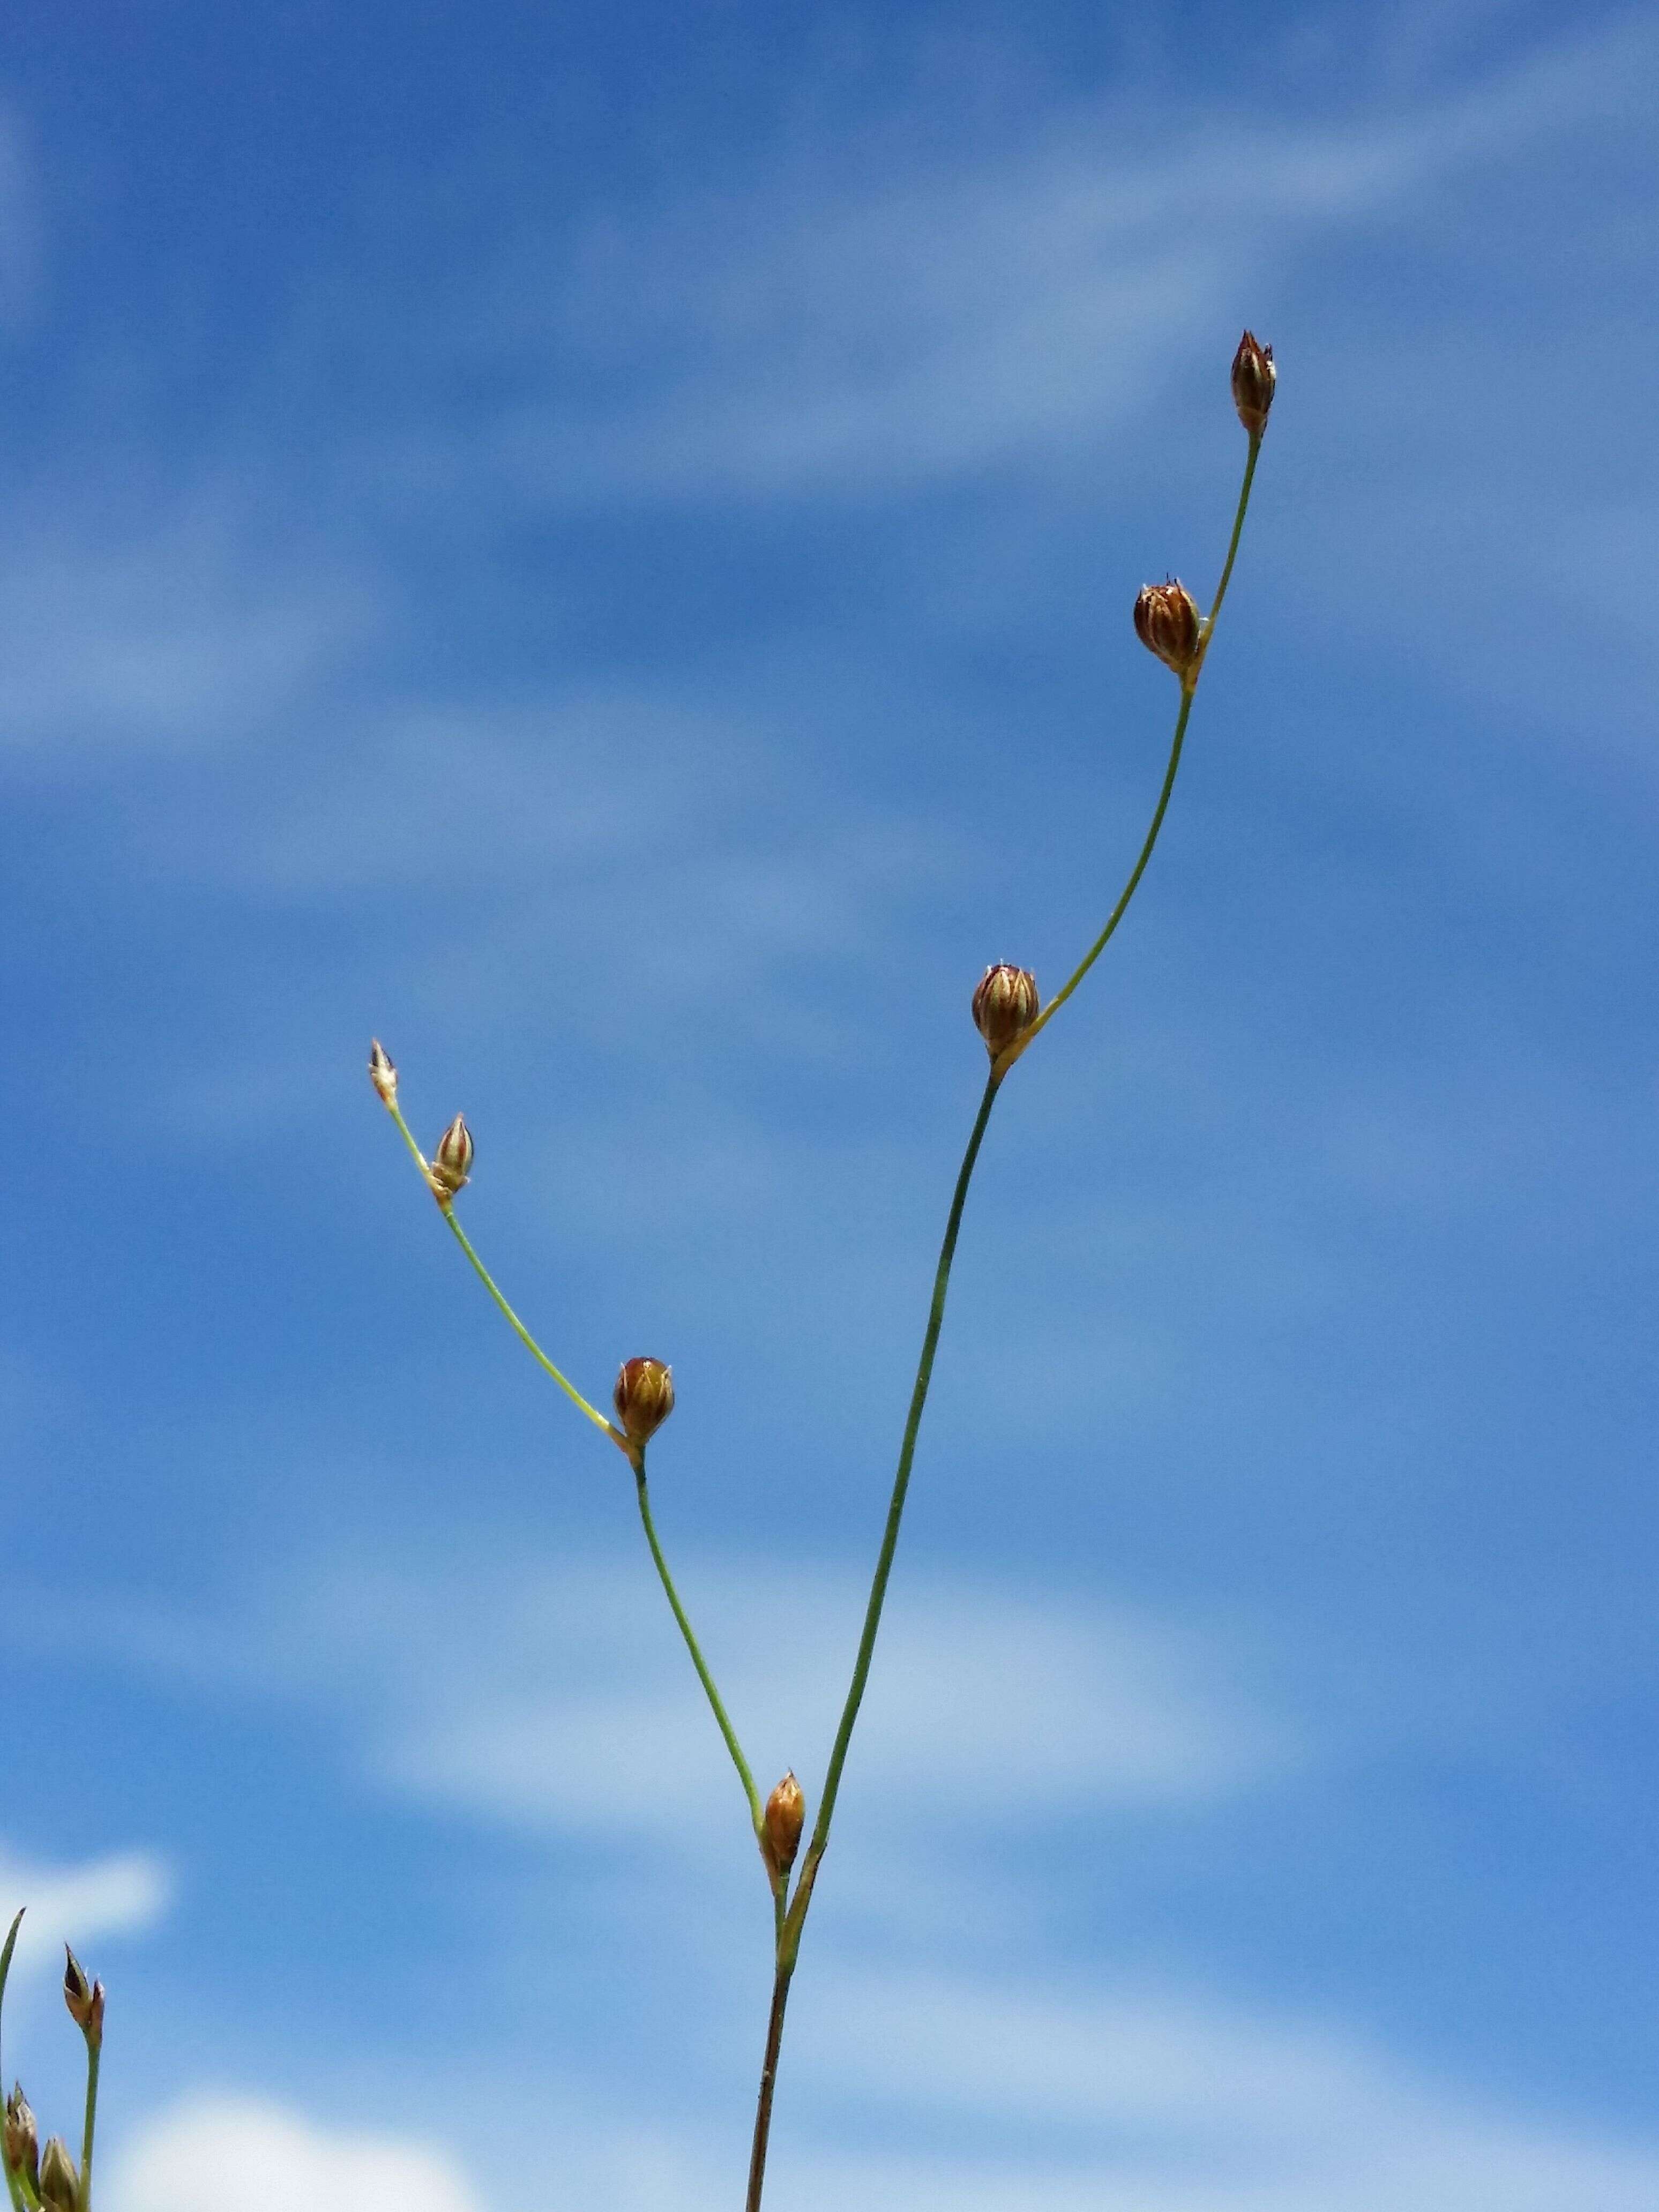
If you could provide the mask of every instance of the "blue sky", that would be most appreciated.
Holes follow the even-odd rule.
[[[680,1406],[653,1456],[661,1530],[757,1766],[817,1788],[874,1550],[950,1182],[983,1074],[966,1001],[991,959],[1060,981],[1116,893],[1158,787],[1176,690],[1128,626],[1136,587],[1170,569],[1212,590],[1243,457],[1225,370],[1246,322],[1275,344],[1282,380],[1246,542],[1156,864],[1109,957],[1008,1083],[974,1191],[893,1601],[796,1985],[774,2140],[774,2191],[800,2212],[1636,2212],[1659,2201],[1655,1409],[1654,568],[1657,17],[1532,8],[664,7],[58,5],[15,9],[0,39],[0,719],[11,1250],[1,1354],[13,1568],[3,1659],[15,1741],[0,1888],[33,1906],[6,2055],[53,2126],[77,2094],[47,1939],[66,1934],[110,1986],[105,2212],[273,2212],[336,2197],[376,2212],[704,2212],[738,2200],[764,2015],[768,1913],[738,1793],[643,1553],[623,1467],[533,1370],[461,1266],[362,1074],[378,1031],[426,1141],[464,1107],[479,1146],[464,1218],[532,1326],[591,1395],[635,1351],[673,1360]]]

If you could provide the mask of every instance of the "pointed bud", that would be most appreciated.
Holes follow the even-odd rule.
[[[766,1802],[763,1814],[762,1854],[773,1877],[787,1872],[795,1859],[804,1827],[805,1798],[794,1775],[790,1771],[775,1787]]]
[[[39,2195],[39,2148],[36,2119],[18,2081],[6,2101],[3,2127],[5,2157],[12,2172],[23,2175],[34,2194]]]
[[[1196,605],[1182,584],[1172,577],[1161,586],[1144,586],[1134,604],[1134,627],[1142,642],[1185,682],[1196,669],[1200,641],[1200,623]]]
[[[382,1103],[389,1109],[395,1105],[398,1091],[398,1076],[395,1065],[378,1039],[373,1039],[368,1060],[368,1071],[371,1081]]]
[[[64,2002],[71,2017],[82,2030],[89,2032],[95,2014],[101,2021],[101,2005],[99,2002],[100,1993],[88,1979],[70,1948],[66,1944],[66,1964],[64,1978]]]
[[[635,1357],[624,1362],[618,1373],[612,1396],[619,1424],[630,1443],[641,1448],[672,1412],[675,1401],[671,1368],[650,1358]]]
[[[55,2136],[48,2140],[40,2162],[39,2191],[44,2212],[75,2212],[78,2203],[78,2182],[75,2163],[63,2138]]]
[[[1252,437],[1260,437],[1266,427],[1276,386],[1276,370],[1271,345],[1263,348],[1248,329],[1243,334],[1231,367],[1231,386],[1234,403],[1242,423]]]
[[[468,1182],[474,1156],[474,1143],[463,1115],[458,1115],[442,1134],[428,1169],[428,1181],[441,1205],[447,1206]]]
[[[1035,975],[1007,963],[988,967],[973,994],[971,1015],[994,1061],[1035,1023],[1041,1006]]]

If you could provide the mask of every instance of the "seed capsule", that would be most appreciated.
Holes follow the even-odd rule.
[[[40,2162],[39,2191],[45,2212],[76,2212],[79,2191],[76,2165],[63,2138],[55,2136],[48,2140]]]
[[[792,1771],[773,1789],[763,1811],[762,1854],[773,1877],[787,1872],[795,1859],[804,1827],[805,1798]]]
[[[36,2119],[18,2081],[6,2101],[3,2126],[5,2155],[12,2172],[22,2174],[35,2194],[39,2195],[39,2146]]]
[[[463,1115],[458,1114],[442,1135],[428,1168],[428,1180],[441,1205],[447,1206],[468,1182],[474,1157],[474,1143]]]
[[[1141,641],[1185,683],[1196,668],[1200,644],[1200,623],[1197,607],[1183,586],[1172,577],[1161,585],[1143,586],[1134,605],[1134,626]]]
[[[630,1443],[641,1448],[673,1411],[675,1398],[671,1370],[665,1364],[651,1358],[634,1357],[624,1362],[619,1370],[612,1396],[619,1424]]]
[[[368,1071],[371,1081],[382,1103],[390,1109],[396,1102],[398,1091],[398,1077],[396,1066],[378,1039],[372,1041],[368,1063]]]
[[[1035,975],[1006,963],[988,968],[972,998],[972,1018],[994,1061],[1035,1023],[1041,1006]]]
[[[1252,437],[1260,437],[1266,427],[1276,386],[1276,373],[1272,346],[1261,346],[1248,329],[1242,338],[1231,367],[1231,388],[1235,405],[1242,423]]]

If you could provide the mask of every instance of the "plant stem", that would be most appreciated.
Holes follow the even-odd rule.
[[[441,1200],[441,1210],[459,1246],[504,1317],[534,1358],[583,1414],[626,1449],[625,1439],[605,1415],[589,1403],[548,1357],[514,1311],[481,1261],[454,1214],[453,1203]],[[428,1166],[394,1097],[384,1102],[425,1179]]]
[[[1250,435],[1246,465],[1225,562],[1211,609],[1204,626],[1204,643],[1206,647],[1225,595],[1237,554],[1263,434],[1259,430]]]
[[[988,1080],[957,1180],[937,1268],[929,1315],[904,1431],[884,1535],[872,1584],[852,1678],[832,1749],[814,1827],[786,1924],[781,1959],[792,1971],[817,1866],[826,1847],[848,1750],[866,1684],[908,1492],[915,1446],[931,1379],[960,1226],[969,1188],[1001,1079],[994,1070]]]
[[[79,2212],[90,2212],[92,2192],[92,2170],[95,2118],[101,2055],[101,2039],[96,2043],[88,2037],[87,2044],[88,2075],[79,2189]]]
[[[1168,763],[1156,808],[1139,855],[1107,923],[1069,979],[1018,1041],[1018,1050],[1023,1053],[1063,1004],[1072,995],[1105,948],[1126,912],[1148,864],[1164,821],[1179,767],[1196,683],[1196,672],[1183,687]]]
[[[15,2212],[27,2212],[21,2174],[15,2172],[4,2148],[3,2126],[0,2126],[0,2169],[3,2169],[7,2191]],[[0,2010],[3,2006],[3,1996],[23,1913],[21,1909],[15,1917],[0,1954]],[[3,2105],[3,2069],[0,2068],[0,2105]]]
[[[635,1469],[641,1516],[663,1587],[741,1780],[757,1833],[760,1832],[763,1811],[751,1773],[674,1586],[654,1528],[645,1479],[643,1451],[632,1446],[618,1428],[587,1401],[542,1350],[500,1290],[461,1227],[451,1203],[443,1202],[440,1208],[459,1246],[502,1315],[534,1358],[579,1409],[626,1452]],[[427,1164],[394,1098],[385,1102],[425,1179]]]
[[[744,1789],[757,1834],[762,1830],[763,1809],[752,1774],[677,1591],[657,1535],[650,1506],[642,1449],[634,1462],[640,1516],[661,1583]]]
[[[775,1975],[761,2080],[744,2212],[760,2212],[775,2081],[784,2019],[792,1970],[780,1964]]]

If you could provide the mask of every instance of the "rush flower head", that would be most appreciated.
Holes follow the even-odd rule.
[[[994,1061],[1036,1021],[1041,1006],[1035,975],[1007,963],[988,967],[972,996],[972,1017]]]
[[[31,2187],[39,2194],[39,2147],[36,2119],[18,2081],[5,2103],[3,2127],[5,2156],[12,2170],[24,2176]]]
[[[378,1039],[373,1039],[368,1060],[368,1070],[371,1081],[382,1103],[389,1108],[395,1104],[398,1090],[397,1067]]]
[[[613,1392],[613,1401],[620,1426],[631,1445],[641,1449],[673,1410],[675,1398],[671,1369],[659,1359],[636,1356],[625,1361],[620,1368]]]
[[[1163,584],[1144,586],[1135,602],[1133,619],[1136,631],[1142,642],[1185,682],[1196,667],[1200,647],[1200,624],[1197,606],[1182,583],[1170,577]]]
[[[765,1803],[763,1822],[762,1854],[774,1876],[787,1872],[797,1855],[805,1820],[805,1797],[792,1770],[776,1785]]]
[[[428,1168],[428,1178],[441,1205],[446,1207],[468,1182],[474,1156],[474,1143],[463,1115],[458,1114],[442,1135]]]
[[[1265,429],[1276,388],[1276,370],[1271,345],[1261,346],[1250,331],[1245,330],[1231,368],[1232,396],[1241,422],[1252,437],[1259,437]]]
[[[40,2162],[39,2185],[43,2212],[76,2212],[79,2197],[79,2185],[75,2163],[62,2136],[49,2138]]]

